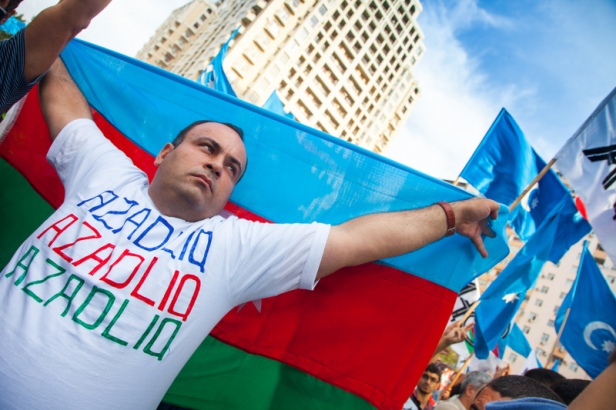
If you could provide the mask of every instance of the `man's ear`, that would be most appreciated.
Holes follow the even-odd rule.
[[[161,150],[156,157],[154,161],[154,165],[159,166],[167,155],[175,148],[173,144],[171,143],[166,143],[164,147]]]

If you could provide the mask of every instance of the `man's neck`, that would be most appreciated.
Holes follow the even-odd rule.
[[[422,408],[426,407],[427,403],[428,403],[431,397],[431,394],[422,392],[420,390],[416,389],[415,391],[415,395],[418,401],[419,401]]]

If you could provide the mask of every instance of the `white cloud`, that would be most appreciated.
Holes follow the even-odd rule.
[[[486,86],[487,76],[481,72],[479,61],[468,55],[461,43],[456,39],[456,33],[475,24],[485,24],[507,27],[509,22],[479,9],[474,1],[467,0],[452,9],[446,9],[440,4],[420,17],[420,25],[426,36],[426,51],[422,60],[418,63],[416,74],[422,94],[407,124],[384,155],[435,177],[446,179],[455,179],[462,169],[505,102],[519,98],[519,94],[507,87],[498,89]]]

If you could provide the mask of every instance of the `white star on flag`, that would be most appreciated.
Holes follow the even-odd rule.
[[[603,343],[602,348],[603,351],[609,354],[616,349],[616,344],[611,341],[607,340],[606,339]]]
[[[511,303],[518,299],[518,294],[516,293],[511,293],[504,296],[503,296],[502,300],[503,300],[507,303]]]
[[[538,207],[539,203],[539,200],[540,199],[537,198],[533,199],[533,200],[531,204],[531,209],[536,209]]]
[[[258,300],[256,300],[248,303],[251,303],[255,306],[255,307],[259,313],[261,313],[262,305],[262,300],[260,299]],[[237,312],[238,310],[238,312],[242,310],[246,305],[247,303],[244,303],[240,305],[239,304]]]

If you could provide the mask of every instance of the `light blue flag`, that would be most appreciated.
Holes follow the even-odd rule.
[[[231,35],[225,44],[221,48],[218,53],[207,67],[201,74],[198,80],[199,83],[232,96],[237,97],[231,85],[224,72],[223,66],[223,62],[229,47],[230,42],[235,38],[240,28],[239,26]]]
[[[6,22],[1,25],[0,26],[0,31],[3,31],[12,35],[16,34],[17,32],[26,26],[26,24],[13,16],[11,16]]]
[[[524,334],[517,324],[513,322],[508,333],[498,342],[498,347],[499,357],[502,358],[504,353],[507,346],[515,352],[519,354],[524,357],[528,357],[532,350],[530,345]]]
[[[286,112],[284,109],[284,105],[278,95],[276,90],[274,90],[268,99],[262,107],[270,111],[294,120],[295,120],[295,116],[290,112]]]
[[[526,139],[523,132],[510,114],[503,108],[459,176],[463,178],[485,196],[498,202],[509,205],[513,203],[518,196],[537,174],[532,148]]]
[[[486,197],[505,204],[512,204],[523,191],[530,184],[546,165],[545,161],[538,155],[527,141],[523,132],[510,114],[503,108],[480,144],[460,175]],[[521,201],[511,213],[509,218],[510,224],[522,241],[528,241],[549,214],[564,201],[557,236],[559,240],[553,247],[548,260],[557,263],[567,250],[591,230],[589,223],[579,213],[569,191],[551,168]]]
[[[495,347],[515,315],[525,298],[527,291],[533,287],[544,264],[548,260],[555,237],[560,218],[561,203],[560,207],[556,208],[537,231],[500,274],[489,286],[480,298],[480,302],[475,311],[475,353],[478,359],[484,359],[488,357],[490,351]]]
[[[570,309],[560,341],[577,363],[594,379],[607,367],[609,354],[616,348],[616,297],[610,288],[585,244],[581,258],[577,277],[557,313],[555,327],[558,333],[563,323],[567,309]]]
[[[516,208],[510,214],[510,224],[522,241],[526,241],[533,235],[538,227],[551,211],[563,201],[557,235],[558,241],[554,241],[549,260],[556,264],[570,247],[591,231],[591,226],[582,216],[577,208],[569,190],[551,168],[529,192]],[[545,161],[533,150],[533,155],[535,159],[535,168],[537,175],[546,165]]]

